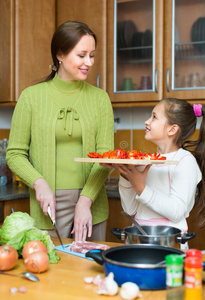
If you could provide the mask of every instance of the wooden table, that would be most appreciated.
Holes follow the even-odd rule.
[[[83,281],[85,276],[95,276],[99,274],[104,278],[105,277],[102,266],[93,261],[58,251],[57,252],[61,259],[57,264],[50,264],[47,271],[38,275],[40,282],[32,282],[26,279],[19,277],[15,277],[3,275],[0,274],[0,299],[11,299],[20,300],[24,299],[35,300],[41,299],[46,300],[62,300],[66,299],[79,300],[88,300],[93,299],[98,300],[112,300],[121,299],[120,295],[112,296],[103,296],[96,293],[99,288],[91,284],[87,284]],[[142,300],[166,300],[166,290],[161,291],[141,291],[143,296]],[[8,272],[18,274],[26,270],[22,259],[19,260],[15,268]],[[24,285],[26,288],[26,293],[22,294],[19,292],[11,295],[10,288],[14,287],[19,288]],[[65,244],[71,243],[72,239],[62,239]],[[112,246],[122,245],[115,243],[105,243],[112,247]],[[53,238],[54,245],[59,245],[57,238]],[[205,294],[205,287],[204,292]]]

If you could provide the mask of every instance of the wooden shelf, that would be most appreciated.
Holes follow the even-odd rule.
[[[16,101],[14,102],[0,102],[0,107],[15,107],[17,102]]]

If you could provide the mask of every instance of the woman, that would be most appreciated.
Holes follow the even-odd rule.
[[[75,21],[68,21],[57,28],[53,36],[51,44],[51,50],[53,62],[51,74],[42,82],[26,89],[22,93],[16,105],[12,120],[11,129],[7,151],[7,162],[11,170],[24,182],[30,187],[30,206],[31,216],[36,220],[37,226],[41,229],[52,229],[53,227],[47,214],[48,206],[50,206],[52,219],[56,219],[56,223],[62,237],[70,237],[71,232],[75,234],[75,240],[85,240],[87,235],[94,240],[105,240],[106,226],[106,221],[108,217],[108,203],[104,183],[109,173],[107,169],[96,164],[74,162],[74,157],[85,157],[90,152],[96,151],[102,153],[113,148],[114,125],[112,108],[109,97],[106,92],[85,82],[89,71],[94,63],[94,58],[96,43],[96,36],[86,24]],[[54,235],[53,231],[49,234]]]

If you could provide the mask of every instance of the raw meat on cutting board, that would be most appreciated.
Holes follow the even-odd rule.
[[[88,241],[75,241],[69,246],[69,250],[75,252],[82,253],[84,254],[91,250],[98,249],[102,250],[106,250],[110,248],[109,246],[102,244],[100,244]]]

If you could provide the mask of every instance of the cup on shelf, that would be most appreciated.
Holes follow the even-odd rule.
[[[193,87],[199,87],[201,85],[200,80],[199,73],[195,72],[196,73],[192,73],[190,76],[190,86]]]
[[[202,86],[205,87],[205,75],[202,80]]]
[[[132,90],[133,90],[133,86],[132,79],[130,78],[124,78],[123,83],[123,90],[127,91]]]
[[[151,77],[149,75],[145,75],[141,77],[141,90],[147,90],[152,88]]]
[[[183,76],[182,85],[182,87],[190,87],[190,76],[191,75],[187,74]]]
[[[179,78],[179,74],[175,74],[175,88],[179,88],[180,86]]]

